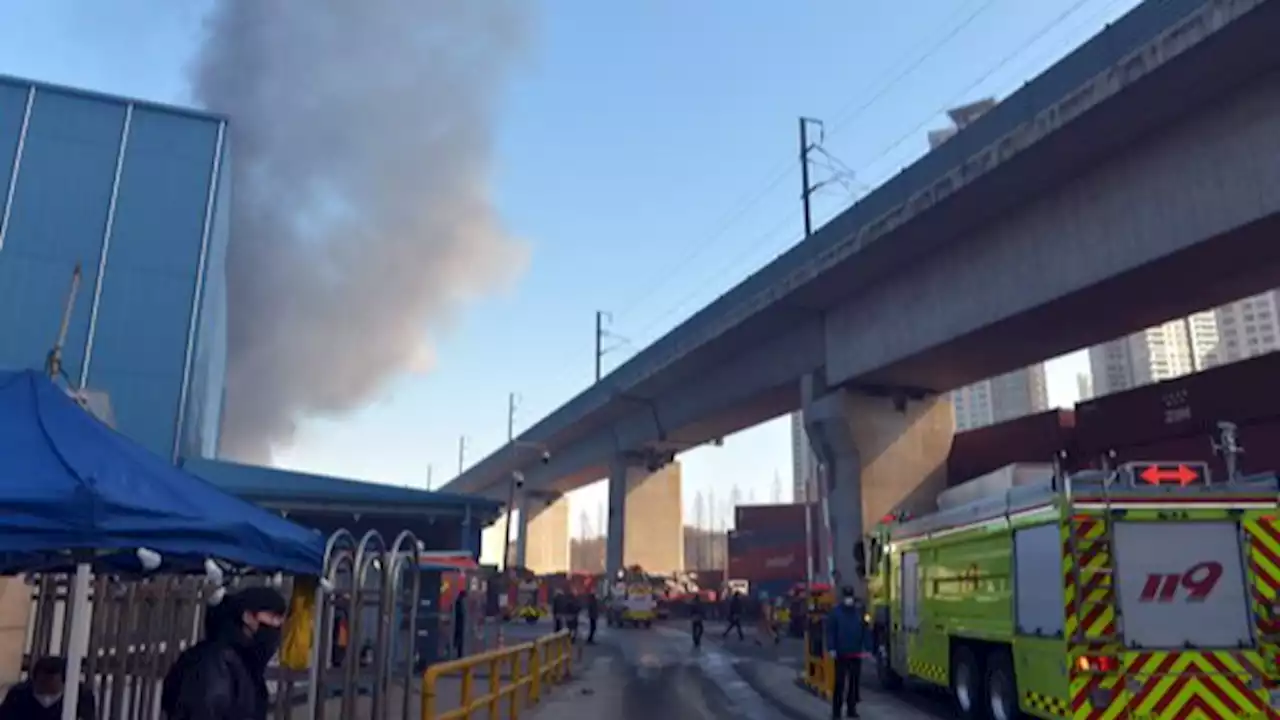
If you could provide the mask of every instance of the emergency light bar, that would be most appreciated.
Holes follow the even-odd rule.
[[[1120,476],[1132,487],[1170,487],[1207,486],[1211,484],[1210,470],[1206,462],[1152,462],[1128,462],[1119,468]]]

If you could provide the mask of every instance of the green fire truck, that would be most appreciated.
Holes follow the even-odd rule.
[[[908,678],[949,689],[962,717],[1010,720],[1020,715],[1078,720],[1196,718],[1232,720],[1280,718],[1280,644],[1280,488],[1274,475],[1213,481],[1205,464],[1154,462],[1069,474],[1051,468],[1040,481],[1015,485],[923,517],[882,522],[865,542],[877,671],[890,689]]]

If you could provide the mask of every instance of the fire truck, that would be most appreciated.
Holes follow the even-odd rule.
[[[1241,478],[1235,470],[1234,426],[1220,424],[1227,453],[1227,477],[1215,482],[1204,463],[1145,462],[1068,474],[1055,462],[1041,482],[1028,481],[919,518],[881,523],[865,543],[877,666],[882,682],[891,688],[910,678],[949,689],[962,717],[1007,720],[1020,715],[1078,720],[1204,718],[1209,719],[1280,718],[1280,493],[1275,474]]]

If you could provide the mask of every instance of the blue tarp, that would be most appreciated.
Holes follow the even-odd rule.
[[[11,571],[67,564],[67,551],[95,551],[109,567],[126,566],[138,547],[159,552],[170,569],[199,567],[207,557],[262,570],[319,575],[323,561],[324,537],[223,491],[156,456],[98,420],[40,372],[0,372],[0,570]]]

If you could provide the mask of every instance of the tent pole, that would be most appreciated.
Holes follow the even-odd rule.
[[[69,641],[66,650],[66,677],[63,698],[62,720],[77,720],[81,680],[81,670],[89,648],[92,609],[89,596],[91,581],[91,569],[88,563],[82,562],[77,564],[69,599],[72,610]]]

